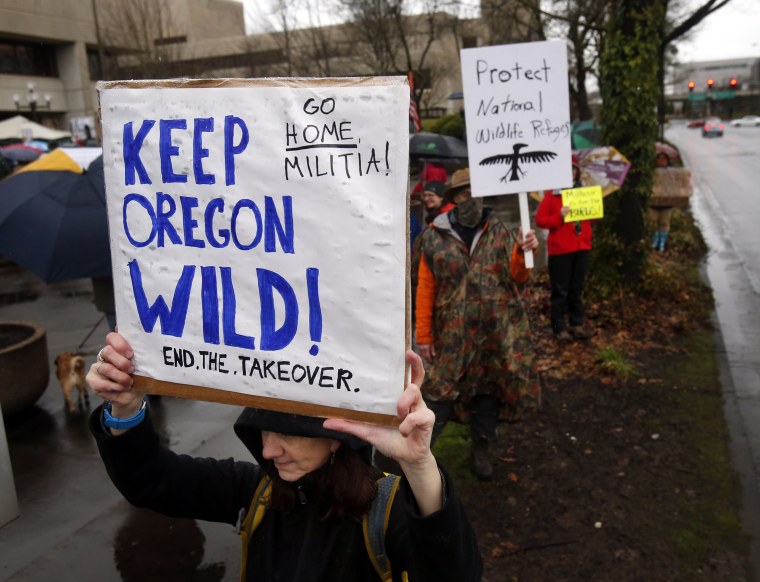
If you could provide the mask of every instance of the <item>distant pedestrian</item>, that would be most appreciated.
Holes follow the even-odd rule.
[[[113,278],[109,276],[107,277],[92,277],[93,295],[93,301],[98,311],[104,314],[107,320],[110,331],[115,331],[116,325],[115,303]]]
[[[652,240],[652,248],[664,254],[670,230],[671,219],[673,207],[669,205],[661,205],[650,205],[648,212],[650,220],[655,225],[655,230]],[[656,157],[656,167],[659,169],[671,167],[670,158],[666,152],[659,152]]]
[[[448,179],[448,173],[444,165],[439,162],[429,161],[425,162],[419,176],[419,180],[413,190],[413,195],[420,196],[427,185],[431,182],[439,182],[445,184]]]
[[[433,442],[450,419],[470,423],[472,439],[471,460],[473,472],[482,480],[493,478],[492,445],[499,420],[516,420],[525,408],[536,405],[540,398],[540,388],[535,370],[528,318],[517,286],[530,277],[530,270],[526,269],[523,251],[536,249],[539,243],[533,231],[512,233],[479,198],[472,198],[468,168],[454,172],[447,196],[458,206],[448,213],[439,215],[421,235],[421,251],[416,298],[416,335],[418,352],[430,363],[430,377],[423,387],[423,397],[436,415]]]
[[[451,200],[445,198],[446,187],[443,182],[435,181],[431,181],[425,186],[422,195],[422,202],[425,210],[424,225],[423,230],[431,225],[437,216],[447,213],[456,206]],[[414,325],[415,317],[416,293],[420,256],[421,242],[421,238],[417,237],[412,247],[410,266],[411,273],[410,275],[411,283],[412,305],[412,325]]]
[[[409,220],[409,234],[410,256],[413,263],[416,250],[419,246],[419,236],[423,230],[417,217],[414,212],[410,211]],[[413,319],[415,297],[414,296],[414,290],[416,283],[416,277],[414,277],[413,270],[410,279],[412,288],[411,299],[411,307],[412,317]]]
[[[409,217],[409,236],[410,248],[413,246],[417,238],[421,232],[422,228],[418,219],[416,215],[410,210]]]
[[[421,197],[423,205],[425,209],[425,223],[429,225],[438,215],[448,212],[456,206],[453,202],[444,200],[444,195],[446,188],[445,183],[438,181],[431,181],[424,186]]]
[[[549,230],[547,241],[548,259],[548,267],[551,287],[550,308],[550,317],[552,330],[556,339],[561,342],[568,342],[574,339],[588,339],[591,334],[583,325],[585,312],[582,297],[585,280],[589,265],[592,246],[592,224],[588,220],[565,222],[565,218],[571,209],[563,204],[560,191],[546,191],[535,216],[537,226]],[[581,187],[580,168],[577,163],[577,159],[573,155],[573,187]]]
[[[446,183],[448,178],[448,174],[444,165],[439,162],[429,161],[424,164],[420,179],[425,187],[429,182],[436,181]]]

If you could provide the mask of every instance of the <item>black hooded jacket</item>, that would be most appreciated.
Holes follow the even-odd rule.
[[[262,468],[254,463],[179,455],[162,446],[148,414],[142,423],[119,436],[113,436],[102,426],[102,410],[99,406],[90,417],[90,427],[111,480],[131,504],[149,508],[169,516],[237,524],[241,509],[248,510],[256,487],[263,475]],[[261,582],[368,582],[379,580],[368,555],[360,522],[332,519],[322,520],[309,500],[309,476],[293,486],[300,486],[307,502],[288,512],[269,510],[249,541],[246,579]],[[467,582],[481,580],[482,565],[476,538],[448,476],[443,468],[447,498],[442,509],[427,517],[420,516],[409,485],[403,477],[393,504],[386,536],[386,548],[391,561],[394,581],[401,582],[401,571],[407,571],[409,582]],[[236,433],[257,460],[262,458],[261,430],[274,430],[246,410],[235,425]],[[341,433],[341,440],[353,439],[350,445],[364,453],[358,441]],[[302,436],[329,436],[322,434],[306,434]]]

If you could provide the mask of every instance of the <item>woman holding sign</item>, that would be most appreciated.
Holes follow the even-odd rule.
[[[585,278],[588,268],[592,243],[592,227],[590,221],[565,222],[565,217],[570,211],[569,206],[564,206],[559,191],[547,191],[544,195],[537,211],[535,219],[537,226],[549,230],[547,241],[548,259],[548,267],[551,284],[551,303],[550,316],[552,328],[555,338],[561,342],[590,338],[590,333],[583,327],[584,309],[582,295]],[[576,157],[573,155],[573,188],[581,187],[580,172]],[[569,329],[567,324],[569,318]]]
[[[142,394],[132,388],[132,350],[122,335],[112,332],[86,378],[95,392],[106,400],[90,417],[90,426],[111,479],[130,503],[172,516],[237,524],[243,531],[243,580],[334,581],[408,580],[479,581],[483,569],[476,539],[447,473],[436,461],[429,448],[434,416],[422,399],[418,385],[423,382],[424,372],[420,359],[411,351],[406,355],[412,370],[412,382],[398,399],[399,427],[378,426],[338,419],[327,420],[246,407],[235,425],[235,431],[259,464],[178,455],[161,445]],[[405,475],[384,478],[371,464],[372,446],[399,463]]]
[[[512,233],[479,198],[472,197],[469,168],[454,172],[446,198],[457,204],[456,208],[436,218],[421,237],[416,304],[416,338],[420,354],[431,363],[429,381],[425,384],[424,397],[437,416],[432,439],[438,436],[449,419],[469,423],[472,440],[470,459],[473,472],[480,480],[491,480],[494,474],[491,449],[499,420],[515,421],[527,409],[540,402],[540,386],[535,368],[529,322],[518,286],[529,278],[530,270],[525,267],[524,250],[535,251],[539,244],[533,231]]]

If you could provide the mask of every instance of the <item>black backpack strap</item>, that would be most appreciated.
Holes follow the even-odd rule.
[[[272,480],[266,475],[264,475],[258,485],[253,496],[248,512],[243,521],[239,532],[241,536],[242,548],[241,582],[245,581],[247,557],[247,553],[249,541],[254,532],[261,522],[267,509],[267,505],[271,494],[271,490]]]
[[[392,504],[400,482],[400,477],[395,475],[388,475],[378,480],[378,492],[368,512],[363,517],[362,524],[367,552],[374,567],[382,581],[392,581],[391,565],[385,549],[385,535],[389,521]]]
[[[395,475],[387,475],[378,480],[378,493],[372,503],[370,510],[363,516],[362,526],[367,552],[374,567],[383,582],[392,582],[392,575],[391,564],[385,550],[385,535],[389,522],[391,509],[400,481],[400,477]],[[271,481],[266,475],[260,482],[252,499],[251,505],[243,522],[240,533],[242,540],[242,556],[241,581],[245,577],[248,543],[251,537],[263,518],[271,491]]]

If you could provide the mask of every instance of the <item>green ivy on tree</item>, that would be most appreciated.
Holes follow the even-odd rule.
[[[622,189],[605,198],[605,217],[595,227],[592,274],[594,285],[601,294],[618,289],[620,285],[629,288],[637,287],[648,256],[645,215],[648,198],[652,189],[655,160],[655,144],[658,133],[656,114],[658,98],[658,55],[660,24],[666,12],[662,0],[618,0],[611,20],[601,61],[600,87],[603,103],[601,115],[605,143],[614,146],[631,161],[632,165]]]

